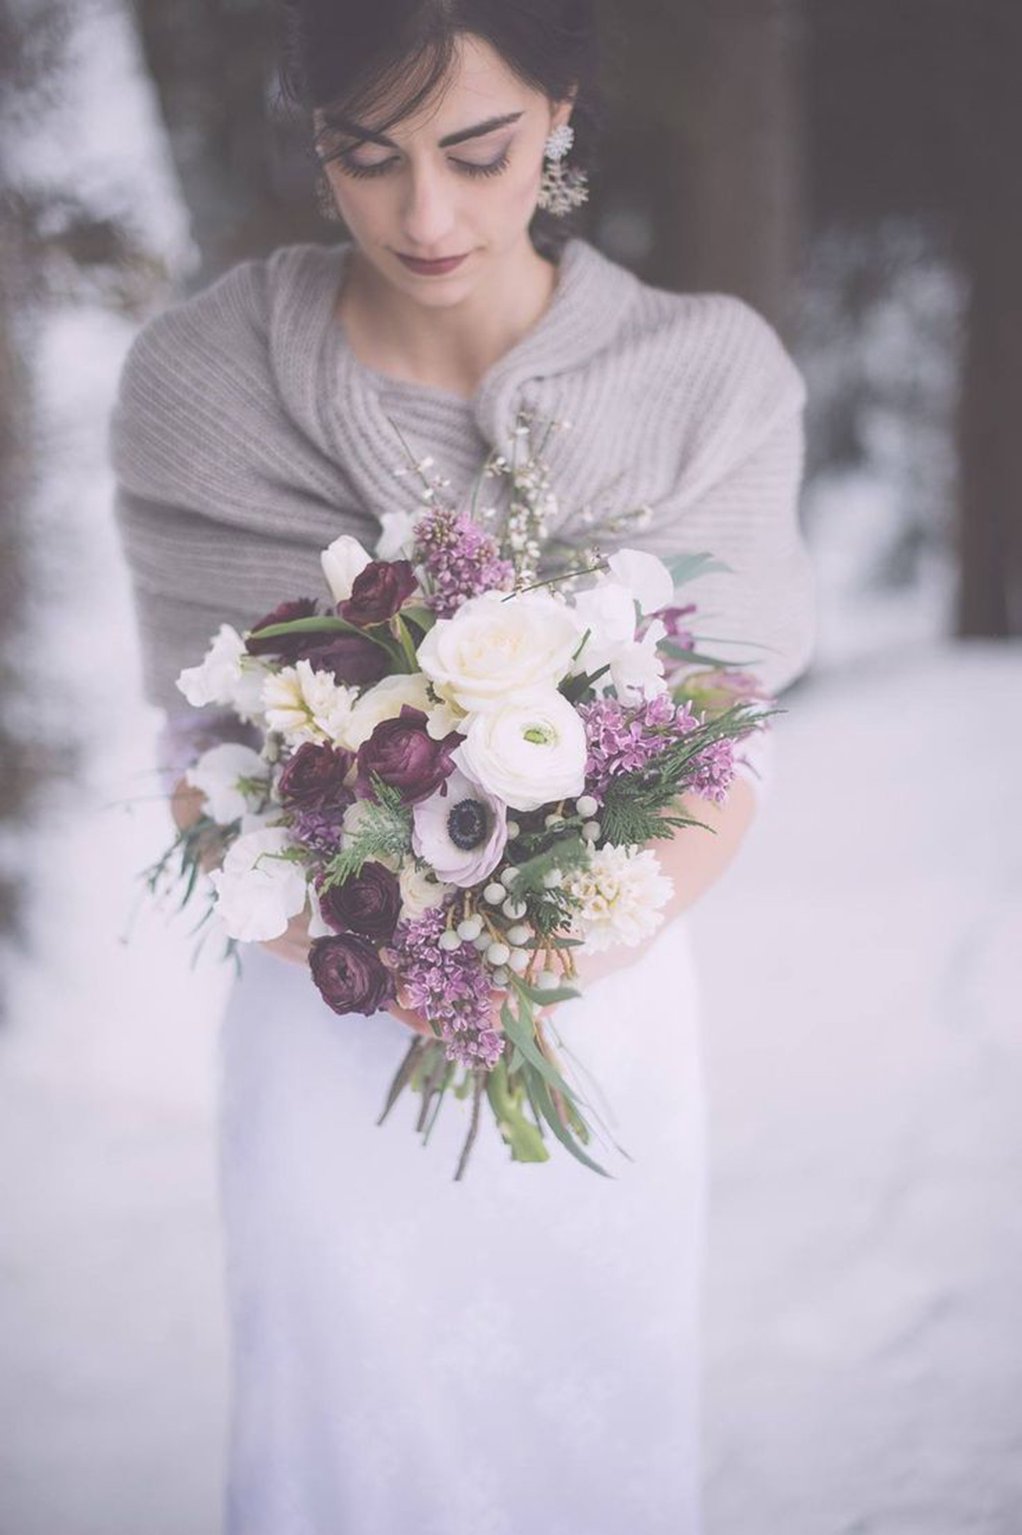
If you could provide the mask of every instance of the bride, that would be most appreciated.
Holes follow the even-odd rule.
[[[656,290],[564,226],[585,195],[584,151],[599,79],[593,0],[295,0],[288,6],[283,80],[307,112],[326,214],[342,219],[348,237],[330,246],[290,245],[239,265],[143,327],[124,366],[111,437],[118,523],[134,584],[148,698],[165,711],[160,758],[178,825],[196,818],[202,797],[180,775],[197,753],[237,727],[215,710],[186,710],[173,682],[223,621],[243,630],[287,596],[322,594],[319,551],[344,531],[373,548],[389,514],[417,509],[394,427],[466,497],[489,451],[508,446],[520,404],[562,424],[548,451],[560,534],[576,530],[606,553],[621,543],[663,554],[707,549],[731,566],[691,588],[715,635],[763,646],[758,676],[776,694],[806,667],[812,642],[812,589],[796,511],[802,463],[803,380],[769,324],[735,297]],[[466,1179],[452,1182],[469,1104],[449,1100],[426,1149],[414,1133],[411,1094],[378,1126],[384,1091],[421,1018],[400,1008],[341,1019],[323,1004],[307,973],[308,916],[294,920],[284,938],[245,948],[220,1033],[220,1172],[234,1371],[224,1519],[228,1535],[689,1535],[700,1529],[698,1394],[705,1153],[697,984],[685,913],[734,858],[763,787],[764,753],[747,752],[726,802],[688,807],[712,829],[687,828],[659,850],[676,892],[663,927],[639,950],[618,950],[580,966],[585,995],[550,1010],[554,1038],[624,1154],[598,1148],[613,1177],[599,1178],[565,1155],[543,1164],[512,1163],[494,1124],[476,1145]]]

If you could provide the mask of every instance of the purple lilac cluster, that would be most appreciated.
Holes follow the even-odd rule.
[[[446,909],[436,906],[415,920],[398,924],[388,958],[398,975],[404,1004],[440,1025],[448,1061],[491,1069],[499,1060],[503,1046],[503,1034],[492,1027],[491,979],[478,951],[468,940],[455,950],[440,950],[439,939],[447,924]]]
[[[343,804],[331,809],[300,809],[294,813],[290,828],[291,837],[299,844],[314,853],[327,858],[333,857],[340,849],[345,804],[350,802],[351,796],[347,796]]]
[[[587,737],[586,790],[601,801],[611,782],[620,775],[641,772],[647,764],[700,724],[687,702],[675,703],[666,691],[636,704],[626,704],[609,697],[579,706]],[[710,743],[690,761],[692,777],[685,790],[720,803],[726,795],[734,772],[732,741],[723,739]]]
[[[722,738],[708,744],[692,761],[697,774],[690,785],[691,792],[720,804],[725,800],[733,778],[735,769],[733,743],[731,739]]]
[[[687,704],[675,704],[668,693],[662,692],[635,704],[626,704],[614,698],[603,698],[579,706],[587,736],[586,790],[598,798],[602,797],[612,780],[620,775],[639,772],[653,759],[697,726],[698,722]]]
[[[511,591],[514,579],[514,568],[511,562],[500,557],[498,541],[468,515],[439,504],[426,511],[415,523],[414,559],[428,573],[431,592],[428,603],[440,617],[450,617],[469,598],[490,590]]]

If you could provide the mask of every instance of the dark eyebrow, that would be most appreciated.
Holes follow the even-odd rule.
[[[325,110],[323,117],[326,126],[343,132],[360,141],[369,141],[390,148],[399,148],[390,138],[348,120],[337,114]],[[439,147],[449,147],[490,132],[495,129],[517,121],[525,114],[520,111],[492,118],[444,137],[439,142]]]

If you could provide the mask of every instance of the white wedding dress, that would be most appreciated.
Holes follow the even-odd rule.
[[[256,945],[245,946],[221,1033],[221,1197],[226,1239],[234,1370],[226,1535],[695,1535],[699,1527],[697,1399],[705,1157],[697,986],[685,916],[663,927],[646,954],[555,1011],[553,1038],[570,1079],[632,1161],[598,1130],[589,1149],[613,1177],[590,1172],[550,1137],[551,1159],[541,1164],[513,1163],[486,1104],[465,1176],[453,1181],[472,1106],[447,1094],[427,1145],[413,1129],[421,1099],[407,1091],[379,1126],[387,1086],[414,1035],[391,1015],[337,1017],[321,1000],[305,970]]]

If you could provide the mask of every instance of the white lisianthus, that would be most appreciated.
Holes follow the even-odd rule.
[[[290,847],[288,829],[271,827],[241,836],[229,847],[221,869],[212,871],[209,876],[217,894],[216,911],[229,936],[243,942],[263,941],[281,936],[286,930],[289,920],[304,909],[307,891],[306,872],[298,860],[281,856]]]
[[[581,952],[592,953],[621,945],[634,947],[652,935],[664,921],[663,907],[673,894],[673,882],[662,870],[655,851],[631,846],[608,845],[592,853],[587,868],[565,874],[563,890],[581,903],[574,915],[583,942]]]
[[[313,939],[332,935],[335,931],[324,919],[319,895],[314,883],[309,881],[307,893],[310,911],[308,927],[308,937]]]
[[[438,620],[422,640],[418,653],[419,664],[445,698],[469,712],[479,713],[501,707],[515,695],[541,688],[553,688],[568,673],[578,637],[573,614],[567,604],[540,590],[511,597],[490,590],[466,601],[452,617]]]
[[[314,670],[310,662],[305,658],[268,675],[263,686],[262,701],[267,728],[282,734],[291,746],[310,741],[345,746],[357,691],[337,683],[331,672]]]
[[[404,511],[384,512],[380,518],[382,530],[375,549],[375,557],[380,560],[391,561],[403,558],[410,558],[412,546],[414,542],[413,527],[421,513],[411,513]]]
[[[636,600],[643,614],[654,613],[672,603],[675,587],[674,580],[667,566],[655,555],[638,549],[624,548],[610,556],[607,562],[612,575]]]
[[[653,620],[640,641],[636,639],[636,600],[628,589],[616,581],[606,580],[575,595],[573,611],[580,641],[588,629],[589,633],[574,668],[591,674],[607,667],[592,685],[600,694],[615,689],[624,702],[665,691],[663,658],[657,654],[656,645],[666,632],[661,620]]]
[[[575,663],[575,669],[591,673],[606,663],[617,646],[633,641],[636,628],[635,602],[630,592],[616,581],[605,580],[574,595],[571,611],[576,625],[576,647],[585,635],[585,643]]]
[[[441,740],[453,731],[462,729],[462,723],[466,718],[466,711],[458,706],[447,694],[446,690],[434,683],[431,688],[439,701],[430,703],[427,719],[427,733],[433,740]]]
[[[321,554],[321,565],[335,602],[340,603],[350,598],[354,580],[371,561],[373,557],[358,540],[349,535],[340,535]]]
[[[513,698],[505,705],[471,717],[465,740],[453,756],[466,775],[477,780],[488,792],[520,812],[536,809],[546,803],[583,793],[587,746],[584,724],[573,706],[552,686]]]
[[[447,896],[453,892],[454,886],[438,881],[431,873],[419,868],[414,859],[408,859],[403,863],[399,875],[399,886],[402,900],[400,921],[414,921],[431,909],[441,904]]]
[[[242,635],[229,624],[222,623],[212,640],[201,663],[194,667],[182,669],[176,680],[176,686],[194,708],[215,705],[232,708],[244,719],[258,721],[261,717],[261,689],[269,670],[258,658],[248,655]]]
[[[657,651],[658,641],[666,635],[666,629],[661,620],[654,618],[640,640],[626,642],[616,647],[610,657],[610,678],[619,697],[625,702],[634,702],[666,691],[668,685],[665,679],[663,658]]]
[[[427,678],[421,673],[389,675],[365,691],[354,705],[346,729],[345,744],[352,750],[357,750],[370,736],[379,723],[399,716],[405,704],[427,713],[434,707],[429,695]]]
[[[270,780],[267,765],[255,749],[241,743],[224,742],[203,753],[185,773],[186,782],[201,791],[206,797],[205,811],[219,825],[228,825],[246,814],[250,808],[250,801],[260,801],[264,796]]]

